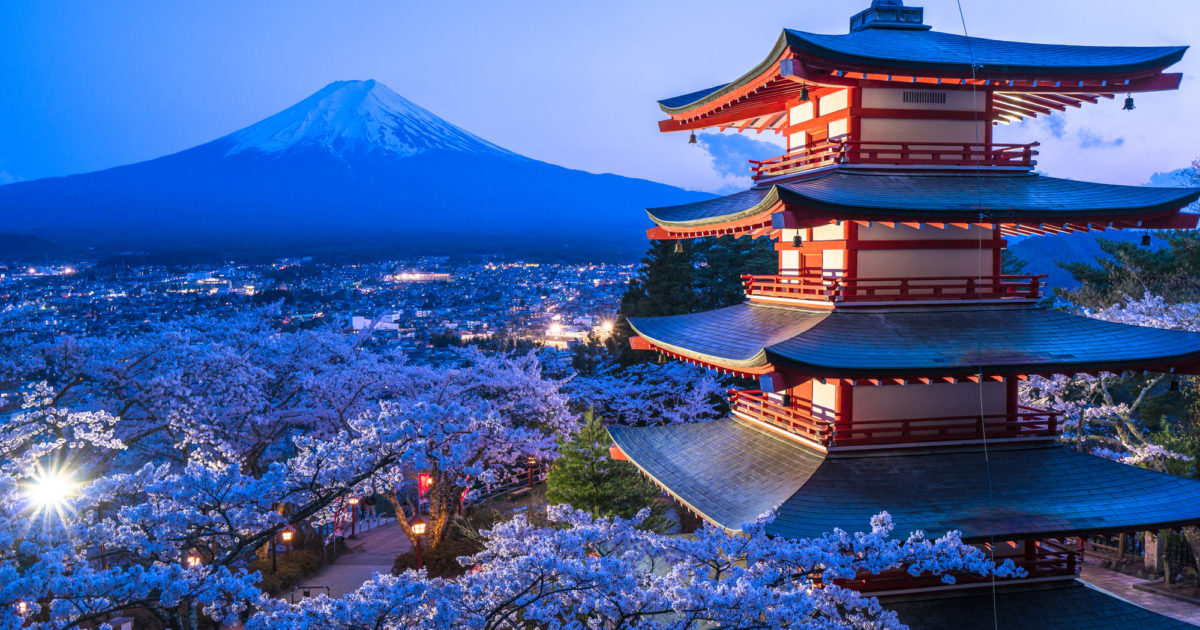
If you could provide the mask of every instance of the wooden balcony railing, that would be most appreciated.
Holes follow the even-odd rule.
[[[1025,144],[914,142],[849,141],[842,138],[834,138],[767,160],[750,160],[755,181],[835,164],[870,164],[912,166],[942,166],[1031,167],[1036,165],[1037,142]]]
[[[1002,555],[998,553],[995,558],[997,565],[1001,564],[1006,560],[1012,560],[1014,564],[1027,572],[1025,579],[1075,575],[1078,566],[1076,551],[1041,543],[1034,549],[1030,557],[1022,555]],[[903,566],[872,575],[863,575],[853,580],[837,581],[839,585],[862,592],[873,592],[935,587],[944,585],[940,576],[923,575],[913,577]],[[990,581],[990,577],[967,573],[954,573],[955,583],[959,585]],[[1027,541],[1026,544],[1033,545],[1035,541]]]
[[[769,297],[838,302],[892,302],[958,299],[1003,299],[1007,298],[1040,299],[1045,275],[1023,275],[927,277],[854,278],[816,275],[771,275],[761,276],[743,275],[742,279],[749,297]]]
[[[1058,414],[1022,406],[1017,413],[976,416],[915,418],[898,420],[854,420],[845,426],[839,425],[834,433],[834,442],[838,445],[880,445],[896,443],[926,442],[1044,436],[1055,436],[1058,429]]]
[[[798,406],[784,406],[772,401],[759,390],[729,390],[731,409],[771,424],[797,435],[827,445],[833,436],[833,423],[829,420],[815,418],[811,406],[801,401]]]
[[[1059,427],[1059,414],[1022,406],[1016,413],[1007,414],[912,418],[877,420],[873,419],[836,422],[830,419],[814,417],[813,409],[806,402],[785,406],[771,400],[759,390],[729,390],[731,409],[828,447],[845,446],[872,446],[899,444],[1027,437],[1051,437],[1056,435]]]

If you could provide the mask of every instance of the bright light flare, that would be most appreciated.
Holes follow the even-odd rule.
[[[563,328],[561,324],[555,323],[549,326],[548,331],[550,335],[559,335],[563,332]]]
[[[25,489],[25,495],[38,513],[52,511],[61,514],[66,507],[70,498],[74,495],[78,485],[71,475],[61,470],[49,470],[35,473]]]
[[[614,330],[614,325],[612,321],[604,321],[601,325],[602,331],[606,333],[610,333]]]

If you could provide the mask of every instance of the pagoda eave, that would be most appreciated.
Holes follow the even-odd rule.
[[[1054,442],[1034,441],[966,445],[824,454],[794,439],[737,417],[695,424],[608,429],[621,452],[654,481],[707,520],[733,531],[778,506],[775,519],[766,527],[769,534],[795,539],[818,537],[836,528],[854,532],[879,512],[888,510],[897,526],[897,535],[920,529],[933,536],[957,529],[966,542],[1057,537],[1181,527],[1200,523],[1200,483],[1076,452]],[[993,490],[987,482],[989,476],[1004,483]]]
[[[712,311],[676,316],[629,319],[641,346],[706,365],[743,374],[766,374],[779,370],[820,379],[894,379],[917,382],[921,378],[1035,374],[1070,374],[1130,370],[1193,373],[1200,368],[1200,336],[1188,332],[1111,323],[1020,303],[878,308],[830,309],[802,308],[745,303]]]
[[[683,131],[725,125],[782,112],[786,102],[799,96],[802,86],[814,89],[829,87],[896,88],[916,85],[944,90],[989,90],[1015,95],[1051,96],[1073,105],[1122,92],[1146,92],[1178,89],[1183,74],[1162,72],[1181,59],[1187,47],[1142,48],[1055,46],[996,41],[962,37],[933,31],[901,33],[871,28],[869,33],[829,36],[785,30],[763,61],[739,78],[727,84],[659,101],[659,106],[670,118],[659,123],[662,131]],[[858,46],[839,49],[838,40],[872,39],[873,53],[863,53]],[[896,54],[896,48],[915,47],[926,54]],[[834,42],[832,46],[820,45],[819,41]]]
[[[1025,171],[990,171],[986,173],[929,169],[890,169],[876,165],[857,166],[831,166],[798,173],[761,186],[722,197],[681,205],[646,209],[650,218],[662,229],[647,233],[653,238],[683,238],[727,234],[768,234],[768,229],[801,229],[838,221],[931,224],[992,224],[1008,234],[1037,234],[1109,229],[1194,229],[1200,216],[1180,210],[1200,198],[1200,189],[1123,186],[1054,178]]]

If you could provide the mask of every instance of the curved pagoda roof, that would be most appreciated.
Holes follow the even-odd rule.
[[[646,209],[650,218],[671,236],[703,235],[716,230],[736,230],[742,225],[759,226],[768,224],[774,213],[790,214],[787,227],[824,224],[832,220],[969,222],[1043,224],[1134,222],[1130,227],[1160,227],[1155,225],[1135,225],[1141,220],[1175,214],[1179,209],[1200,198],[1200,189],[1144,187],[1104,184],[1049,177],[1026,171],[982,172],[905,172],[864,168],[836,167],[713,199],[679,205]]]
[[[631,318],[629,322],[639,337],[658,349],[703,363],[746,373],[764,373],[780,367],[821,378],[904,378],[984,374],[1074,373],[1101,370],[1146,369],[1188,371],[1200,360],[1200,333],[1118,324],[1029,305],[966,305],[901,308],[855,308],[824,310],[745,303],[707,312],[655,318]]]
[[[983,446],[934,449],[896,449],[825,456],[798,442],[736,417],[695,424],[643,427],[609,427],[614,441],[630,460],[692,510],[732,531],[779,506],[774,520],[766,527],[769,534],[797,539],[820,536],[837,528],[855,532],[867,527],[872,516],[887,510],[895,521],[897,537],[919,528],[933,537],[957,529],[968,542],[1031,537],[1051,537],[1098,532],[1131,531],[1200,523],[1200,483],[1084,454],[1051,442],[989,446],[986,459]],[[989,492],[989,475],[1003,485]]]
[[[1107,75],[1132,77],[1163,69],[1180,61],[1188,46],[1145,47],[1056,45],[995,40],[920,29],[868,27],[848,34],[819,34],[785,28],[766,59],[753,69],[732,82],[659,101],[661,109],[668,114],[677,114],[698,108],[753,82],[784,59],[793,58],[803,59],[807,65],[822,65],[844,71],[850,69],[889,74],[915,73],[1000,80],[1016,78],[1061,79]],[[1114,85],[1117,92],[1125,89]]]

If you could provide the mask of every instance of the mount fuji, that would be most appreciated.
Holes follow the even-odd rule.
[[[531,159],[496,145],[442,119],[375,81],[342,81],[331,84],[293,106],[248,127],[199,146],[153,160],[85,174],[0,185],[0,232],[47,239],[68,247],[87,247],[102,251],[206,249],[235,252],[372,254],[538,252],[579,258],[633,254],[644,250],[645,207],[689,202],[712,197],[650,181],[574,170]]]

